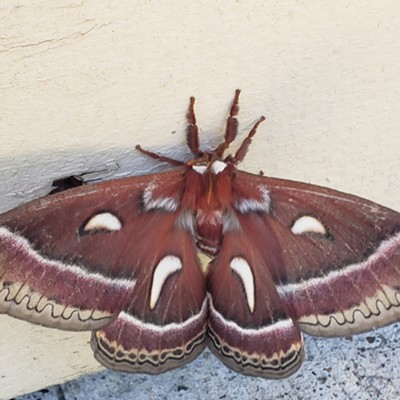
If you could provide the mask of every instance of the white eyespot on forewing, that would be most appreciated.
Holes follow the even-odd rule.
[[[314,217],[305,215],[297,219],[294,223],[291,228],[292,233],[296,235],[311,233],[319,234],[325,236],[329,233],[324,226],[319,220]]]
[[[227,166],[228,165],[224,162],[219,160],[215,160],[211,165],[211,172],[216,175],[224,171]]]
[[[199,174],[203,175],[207,170],[207,166],[205,165],[194,165],[193,164],[192,169]]]
[[[145,211],[156,209],[161,209],[168,212],[175,212],[178,208],[179,204],[177,200],[171,197],[154,196],[154,190],[159,187],[158,182],[151,182],[144,190],[142,196],[143,204]]]
[[[122,228],[122,224],[120,220],[116,216],[109,212],[104,212],[95,214],[86,222],[81,231],[85,232],[98,231],[106,231],[113,232],[118,231]]]
[[[236,200],[234,204],[235,209],[242,214],[246,214],[252,212],[258,212],[269,213],[271,205],[271,200],[268,188],[264,185],[259,185],[257,188],[261,196],[257,198],[251,197],[246,198],[242,197]]]
[[[160,260],[156,268],[153,275],[151,290],[150,299],[150,309],[153,309],[156,305],[160,296],[164,284],[169,276],[183,268],[182,267],[181,259],[175,256],[169,255]]]
[[[254,276],[250,267],[246,260],[241,257],[234,257],[230,263],[230,266],[233,271],[235,271],[240,278],[243,284],[249,309],[252,313],[254,311],[255,301],[255,293]]]

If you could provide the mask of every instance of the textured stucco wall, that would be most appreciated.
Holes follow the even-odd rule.
[[[101,169],[107,178],[153,171],[159,168],[133,151],[135,143],[177,158],[188,154],[184,144],[185,114],[190,94],[197,97],[197,112],[202,141],[207,146],[219,137],[235,88],[242,88],[240,120],[244,132],[263,113],[268,121],[261,126],[243,166],[250,171],[320,184],[364,196],[400,211],[399,171],[400,165],[400,9],[397,1],[273,1],[128,1],[5,1],[0,6],[0,212],[46,193],[53,178]],[[0,320],[0,397],[5,398],[53,384],[98,368],[86,343],[90,334],[69,334],[40,328],[3,316]],[[327,371],[340,360],[345,363],[349,349],[364,348],[365,336],[348,347],[348,341],[310,341],[308,363],[318,363],[285,383],[262,383],[267,390],[286,388],[296,400],[320,383],[314,376],[321,374],[339,398],[348,398],[341,379]],[[393,352],[398,335],[395,327],[382,331],[393,339],[371,352],[367,370],[365,358],[356,353],[352,365],[363,365],[368,377],[378,373],[400,393],[391,376],[384,375],[379,357],[384,357],[387,374],[397,367],[397,358],[383,356],[379,351]],[[360,384],[365,399],[376,398],[373,383],[364,379]],[[225,376],[214,382],[202,369],[201,379],[233,390]],[[237,385],[254,388],[258,380],[235,376]],[[167,379],[180,381],[182,372],[171,372]],[[206,359],[206,369],[220,369],[217,363]],[[146,379],[153,388],[165,377]],[[217,393],[203,382],[203,392]],[[349,379],[359,379],[359,372],[352,371]]]

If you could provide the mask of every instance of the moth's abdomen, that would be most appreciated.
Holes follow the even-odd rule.
[[[223,226],[222,217],[222,213],[219,211],[207,212],[205,213],[200,210],[197,214],[196,221],[196,226],[195,230],[196,232],[197,240],[196,244],[200,251],[204,253],[209,255],[214,256],[218,253],[222,237]]]

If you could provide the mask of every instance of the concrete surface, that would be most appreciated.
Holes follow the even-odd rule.
[[[306,337],[307,356],[303,366],[294,376],[285,380],[273,381],[243,376],[227,369],[207,350],[197,360],[183,368],[157,376],[120,374],[107,371],[85,377],[29,395],[19,397],[18,400],[78,400],[95,399],[158,400],[189,399],[260,400],[275,399],[300,400],[304,399],[347,400],[351,399],[364,400],[380,399],[378,400],[400,399],[400,379],[397,373],[400,354],[399,343],[400,337],[400,325],[393,326],[350,338],[336,339],[319,339]]]

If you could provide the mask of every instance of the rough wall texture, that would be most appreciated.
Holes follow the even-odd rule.
[[[46,193],[53,178],[100,169],[107,178],[155,171],[154,163],[134,153],[136,143],[175,157],[187,155],[184,145],[185,112],[190,94],[197,96],[197,111],[203,144],[214,143],[220,133],[234,89],[242,88],[241,126],[245,130],[263,113],[268,121],[261,127],[243,167],[251,171],[316,183],[364,196],[400,211],[399,171],[400,163],[400,11],[397,1],[365,2],[339,1],[202,1],[184,3],[178,0],[162,1],[21,1],[5,1],[0,6],[0,105],[0,212]],[[241,391],[240,398],[276,398],[280,394],[295,399],[319,397],[343,399],[352,398],[368,399],[400,397],[397,371],[399,327],[393,326],[352,340],[309,340],[307,364],[296,376],[284,382],[267,382],[239,376],[222,368],[213,358],[206,356],[186,368],[157,377],[108,375],[109,386],[124,384],[124,399],[177,398],[177,389],[182,397],[233,398]],[[67,380],[99,368],[86,345],[90,334],[68,334],[40,328],[2,316],[0,320],[0,398],[7,398]],[[65,388],[70,396],[80,397],[74,390],[93,393],[90,379]]]

